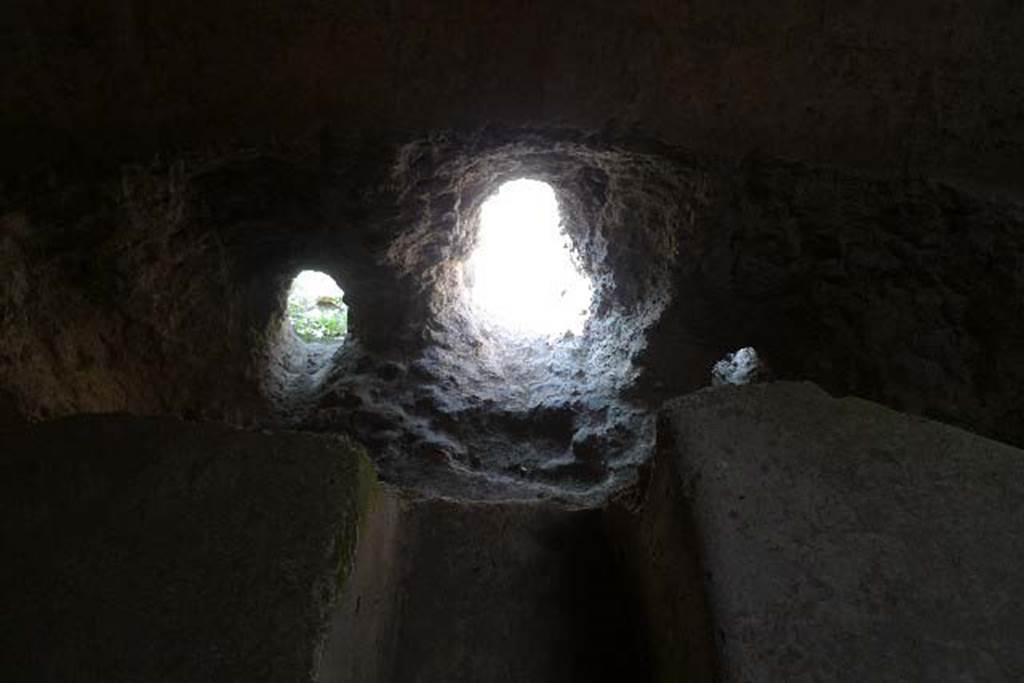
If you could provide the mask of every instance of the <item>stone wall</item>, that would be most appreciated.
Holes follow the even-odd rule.
[[[1019,646],[1024,620],[1016,598],[1024,587],[1024,574],[1019,567],[1024,527],[1024,452],[953,428],[901,414],[859,399],[833,399],[812,384],[779,383],[709,389],[671,402],[661,413],[658,456],[675,489],[673,506],[656,494],[665,481],[652,478],[646,504],[665,513],[637,517],[643,530],[677,530],[660,540],[671,552],[700,566],[703,601],[678,591],[679,583],[656,570],[664,554],[656,544],[633,560],[648,570],[647,610],[656,616],[678,615],[660,632],[674,641],[660,643],[666,651],[687,651],[693,644],[686,636],[694,605],[705,604],[722,681],[1015,681],[1024,676],[1024,661]]]

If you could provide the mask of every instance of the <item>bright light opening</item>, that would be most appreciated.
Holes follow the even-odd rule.
[[[471,303],[480,315],[502,327],[525,336],[558,336],[568,332],[580,334],[588,317],[592,296],[592,285],[580,269],[573,254],[570,238],[560,224],[559,206],[553,188],[544,182],[521,179],[503,184],[481,207],[477,246],[465,265]]]
[[[335,342],[343,340],[348,330],[348,309],[343,301],[344,293],[332,278],[322,272],[307,270],[299,273],[292,282],[287,301],[289,319],[295,332],[305,342]]]

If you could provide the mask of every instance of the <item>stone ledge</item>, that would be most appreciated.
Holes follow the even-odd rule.
[[[860,399],[834,399],[810,383],[777,383],[705,390],[671,402],[661,413],[659,458],[670,458],[678,484],[676,514],[691,516],[696,535],[689,550],[699,555],[720,668],[724,681],[879,681],[1024,680],[1024,612],[1018,607],[1024,579],[1020,564],[1024,543],[1024,452],[946,425],[910,417]]]
[[[313,680],[333,603],[351,562],[361,517],[377,484],[362,449],[345,438],[291,433],[259,433],[169,419],[82,415],[1,435],[0,490],[8,508],[1,521],[6,550],[3,569],[3,631],[5,680],[286,681]]]

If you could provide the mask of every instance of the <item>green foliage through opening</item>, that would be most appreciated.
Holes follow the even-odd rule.
[[[348,308],[343,301],[344,293],[328,275],[314,271],[303,271],[294,280],[288,298],[288,317],[295,332],[304,342],[329,342],[342,340],[348,333]]]

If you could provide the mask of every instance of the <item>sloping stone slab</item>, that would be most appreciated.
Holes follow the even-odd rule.
[[[351,562],[361,515],[376,484],[370,465],[356,444],[342,438],[297,434],[263,434],[168,419],[94,416],[64,419],[0,436],[0,492],[4,501],[0,638],[0,678],[6,681],[303,681],[315,678],[330,610]]]
[[[680,486],[682,514],[692,516],[723,681],[1024,681],[1024,452],[955,428],[908,416],[859,399],[833,399],[812,384],[779,383],[709,389],[671,402],[661,414],[659,457],[671,457]]]

